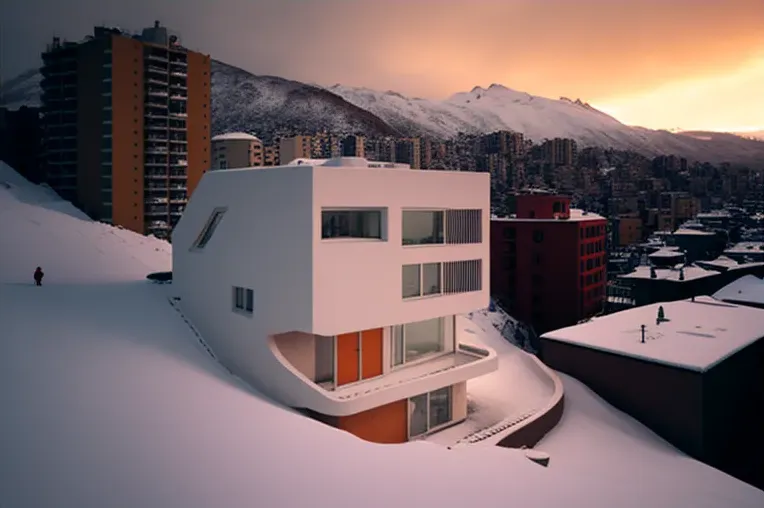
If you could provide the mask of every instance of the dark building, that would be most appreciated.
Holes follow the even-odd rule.
[[[42,95],[44,166],[47,182],[64,198],[70,200],[93,218],[125,227],[134,231],[166,238],[182,213],[188,198],[203,174],[210,166],[210,57],[184,48],[177,37],[156,22],[154,27],[145,29],[140,35],[130,35],[116,28],[96,27],[93,35],[78,43],[65,42],[55,38],[42,55]]]
[[[694,296],[712,295],[728,284],[746,275],[764,276],[764,264],[759,263],[743,264],[733,267],[717,266],[712,263],[704,263],[704,267],[693,265],[674,267],[639,266],[631,273],[618,276],[615,282],[608,287],[608,312],[613,312],[634,306],[641,306],[657,303],[688,299]]]
[[[764,488],[764,334],[764,310],[728,304],[709,297],[700,297],[695,299],[641,307],[602,317],[583,324],[551,332],[541,337],[541,358],[550,367],[579,379],[611,404],[635,418],[687,454],[760,488]]]
[[[40,158],[42,134],[40,115],[40,109],[23,106],[19,109],[13,111],[6,108],[0,108],[0,159],[30,181],[39,184],[44,180]]]
[[[522,194],[515,197],[515,217],[491,220],[491,293],[511,315],[534,327],[537,333],[574,324],[603,310],[606,276],[605,234],[606,220],[600,216],[570,209],[570,198],[548,194]]]

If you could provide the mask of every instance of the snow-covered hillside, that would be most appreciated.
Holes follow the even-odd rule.
[[[255,133],[266,140],[279,131],[291,133],[326,131],[337,133],[351,133],[362,132],[372,135],[390,135],[395,133],[387,124],[372,114],[319,87],[271,76],[257,76],[238,68],[216,61],[212,61],[212,102],[213,134],[241,130]]]
[[[0,415],[0,507],[68,508],[133,507],[338,507],[362,504],[366,507],[547,507],[556,505],[606,507],[763,507],[764,493],[682,455],[629,418],[611,408],[571,379],[565,380],[570,411],[548,439],[552,454],[550,467],[543,468],[526,459],[522,451],[466,446],[454,451],[428,442],[386,446],[366,443],[266,400],[231,376],[206,354],[185,322],[166,301],[172,287],[146,283],[144,273],[168,269],[171,257],[167,243],[92,222],[46,189],[33,186],[0,163]],[[32,270],[40,264],[46,273],[42,288],[31,285]]]
[[[760,162],[764,157],[764,148],[759,144],[744,140],[740,143],[727,138],[707,140],[692,136],[629,126],[579,100],[573,101],[564,98],[556,100],[535,96],[509,89],[501,85],[494,84],[487,88],[476,87],[469,92],[458,93],[443,101],[407,97],[395,92],[385,92],[335,85],[327,89],[352,103],[371,112],[401,131],[413,133],[427,133],[439,137],[452,137],[460,132],[480,134],[498,130],[516,131],[537,142],[558,137],[575,139],[583,146],[600,146],[635,151],[647,155],[672,154],[683,155],[691,159],[715,162],[728,161],[748,164]]]

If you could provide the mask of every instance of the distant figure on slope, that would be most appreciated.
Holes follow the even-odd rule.
[[[34,273],[34,277],[35,285],[39,286],[43,285],[41,283],[44,276],[44,272],[42,271],[41,267],[38,266],[35,271]]]

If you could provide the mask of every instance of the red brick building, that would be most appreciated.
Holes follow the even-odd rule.
[[[494,218],[491,222],[491,293],[511,315],[532,326],[540,333],[572,325],[601,311],[605,297],[606,269],[605,239],[606,235],[606,219],[598,215],[570,208],[570,198],[548,194],[521,194],[516,198],[516,214],[509,218]]]

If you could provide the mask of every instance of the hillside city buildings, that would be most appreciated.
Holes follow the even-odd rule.
[[[461,342],[470,336],[458,326],[457,315],[489,306],[489,177],[485,173],[416,171],[404,166],[379,168],[358,157],[340,158],[319,161],[302,159],[293,165],[210,172],[204,176],[174,234],[173,284],[185,314],[192,320],[223,365],[279,401],[374,443],[401,443],[459,423],[467,417],[466,387],[469,379],[497,370],[497,357],[494,351]]]
[[[139,232],[166,239],[181,216],[189,195],[210,165],[210,57],[183,47],[178,36],[157,23],[135,35],[111,27],[95,27],[93,34],[81,42],[67,42],[55,37],[42,56],[42,138],[45,181],[64,198],[70,200],[92,217]]]

